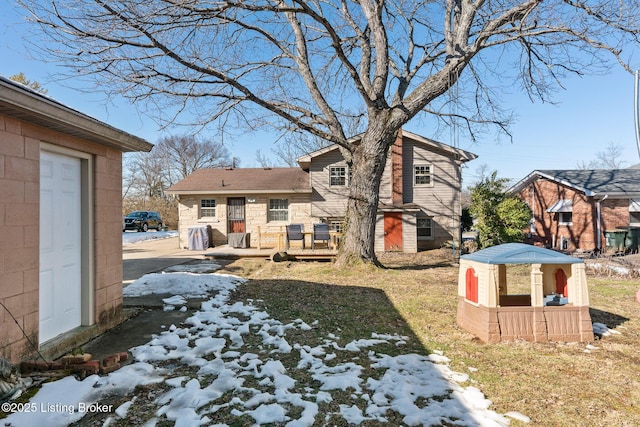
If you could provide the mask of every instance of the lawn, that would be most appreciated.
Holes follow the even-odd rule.
[[[402,353],[412,351],[423,354],[440,351],[451,360],[451,369],[470,375],[468,384],[477,387],[493,402],[492,409],[500,413],[516,411],[531,417],[531,426],[624,426],[640,425],[640,358],[638,354],[640,329],[640,306],[635,301],[635,294],[640,286],[637,279],[588,276],[592,321],[603,323],[616,332],[590,343],[539,343],[517,342],[487,345],[456,325],[457,283],[458,268],[449,251],[430,251],[414,255],[391,254],[380,256],[387,269],[364,267],[337,270],[330,263],[312,262],[290,262],[276,263],[254,259],[238,260],[226,266],[226,271],[251,279],[247,284],[238,288],[231,298],[240,301],[252,300],[255,305],[261,305],[284,323],[300,318],[308,322],[317,321],[322,330],[318,337],[336,333],[346,342],[379,333],[395,333],[409,337]],[[392,355],[395,349],[391,345],[387,352]],[[529,271],[522,269],[523,276]]]

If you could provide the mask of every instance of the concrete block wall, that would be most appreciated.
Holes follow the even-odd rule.
[[[33,342],[38,343],[39,307],[39,293],[38,289],[39,269],[39,140],[23,136],[23,122],[0,115],[0,304],[0,329],[3,338],[0,342],[0,356],[12,360],[20,360],[29,350],[27,341],[20,328],[22,328]]]
[[[22,121],[0,115],[0,301],[6,308],[0,306],[0,356],[16,362],[34,353],[20,329],[21,327],[33,343],[38,344],[39,313],[39,211],[40,147],[42,142],[89,154],[93,161],[92,173],[94,188],[90,189],[94,196],[94,292],[94,317],[89,323],[97,323],[102,330],[119,319],[122,307],[122,246],[120,230],[122,205],[121,198],[122,159],[120,151],[66,135]]]

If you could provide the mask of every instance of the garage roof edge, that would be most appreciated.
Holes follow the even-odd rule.
[[[85,139],[98,144],[112,147],[126,152],[137,151],[150,151],[153,145],[145,140],[118,129],[71,108],[49,97],[34,91],[23,85],[0,76],[0,113],[21,120],[29,121],[38,125],[53,129],[59,132]]]

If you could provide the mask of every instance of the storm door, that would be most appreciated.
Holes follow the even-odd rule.
[[[238,198],[228,198],[227,203],[228,233],[245,233],[246,228],[245,225],[245,197],[240,197]]]

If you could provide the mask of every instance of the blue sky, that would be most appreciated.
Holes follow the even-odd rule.
[[[460,138],[458,147],[478,154],[479,158],[469,163],[463,172],[464,185],[472,184],[480,166],[486,164],[489,170],[497,170],[499,176],[519,180],[535,169],[573,169],[580,162],[588,163],[611,142],[624,147],[625,166],[640,163],[635,137],[633,99],[634,77],[616,65],[609,74],[570,79],[563,82],[566,90],[558,93],[555,99],[558,105],[532,103],[525,94],[513,95],[504,99],[502,106],[515,112],[517,120],[511,129],[513,141],[496,142],[491,135],[476,144]],[[10,3],[2,1],[0,7],[0,75],[7,77],[22,72],[31,80],[38,81],[48,89],[48,95],[60,102],[106,123],[152,142],[169,133],[183,133],[184,129],[161,131],[154,122],[138,113],[137,108],[122,100],[107,105],[100,94],[88,94],[73,89],[74,82],[66,81],[64,85],[52,80],[49,76],[57,71],[57,65],[31,59],[25,49],[24,37],[28,36],[24,20]],[[250,138],[227,141],[232,155],[239,158],[243,167],[260,167],[255,158],[257,150],[269,155],[276,137],[267,131],[252,134]],[[433,129],[415,120],[404,127],[410,131],[433,138]],[[453,145],[450,132],[446,132],[437,137],[439,141]]]

